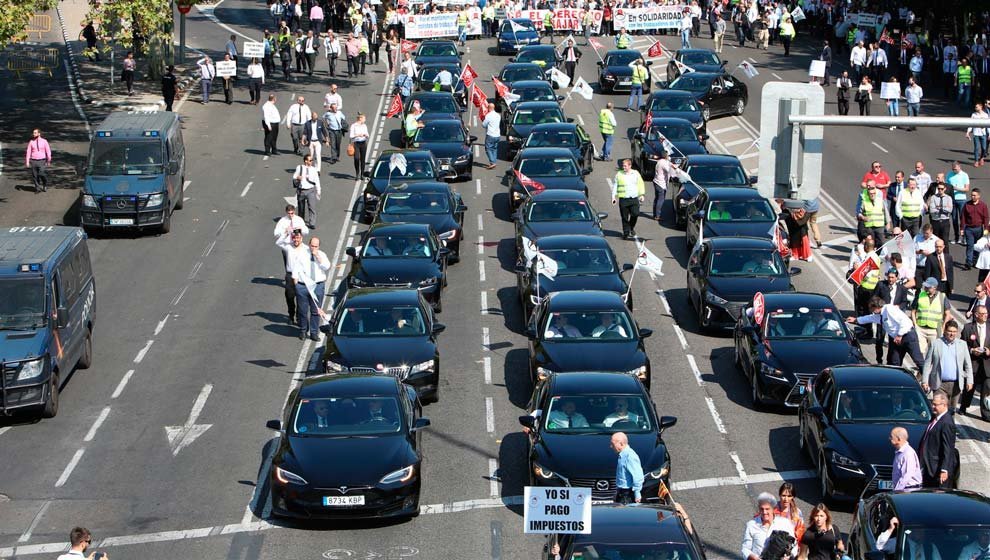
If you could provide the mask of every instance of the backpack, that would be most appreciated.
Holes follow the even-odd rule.
[[[785,556],[790,555],[796,539],[786,531],[776,530],[771,533],[766,542],[761,555],[761,560],[780,560]]]

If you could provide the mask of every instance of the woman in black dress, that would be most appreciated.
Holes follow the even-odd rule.
[[[807,528],[801,538],[801,552],[798,558],[810,560],[836,560],[843,555],[845,550],[840,533],[832,524],[832,517],[830,512],[824,504],[819,504],[811,510],[808,520]]]

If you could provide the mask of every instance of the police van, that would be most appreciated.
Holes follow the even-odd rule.
[[[80,208],[82,227],[88,232],[122,229],[155,229],[163,233],[170,231],[173,210],[182,209],[185,171],[185,152],[179,119],[174,112],[114,112],[109,115],[97,129],[91,142]]]
[[[76,368],[85,369],[92,364],[92,332],[94,320],[95,286],[85,232],[79,228],[56,226],[0,228],[0,414],[9,415],[15,412],[29,411],[50,419],[58,413],[60,382]]]

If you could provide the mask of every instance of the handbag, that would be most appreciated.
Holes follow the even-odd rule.
[[[352,142],[347,145],[347,155],[352,157],[355,155],[356,151],[354,146]]]

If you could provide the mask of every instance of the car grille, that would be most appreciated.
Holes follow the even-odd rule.
[[[133,196],[105,196],[100,198],[102,208],[104,212],[131,212],[144,207],[145,201]]]
[[[412,283],[374,283],[375,287],[398,288],[408,288],[412,287]]]
[[[364,494],[374,487],[368,486],[359,486],[355,487],[347,486],[345,487],[317,487],[313,489],[316,491],[327,495],[340,496]]]
[[[876,476],[873,477],[868,484],[865,490],[869,492],[878,491],[878,481],[883,480],[888,481],[892,480],[893,469],[892,465],[881,465],[873,464],[871,465],[876,472]]]
[[[365,367],[355,367],[349,368],[351,373],[361,373],[387,375],[403,379],[409,374],[410,368],[409,366],[398,366],[396,367],[388,367],[383,370],[379,370],[375,368]]]
[[[803,399],[800,387],[806,385],[808,381],[814,378],[816,374],[810,373],[794,373],[798,381],[791,390],[785,400],[785,405],[793,407],[798,406]]]
[[[451,165],[453,161],[452,158],[438,158],[437,160],[440,165]]]
[[[2,386],[9,386],[14,384],[16,378],[17,372],[17,363],[4,363],[0,368],[2,371]]]
[[[592,488],[592,499],[596,501],[614,501],[616,494],[616,483],[614,478],[606,479],[582,478],[570,479],[570,486],[584,488]],[[599,482],[603,483],[607,482],[608,486],[608,490],[602,490],[599,486]]]

